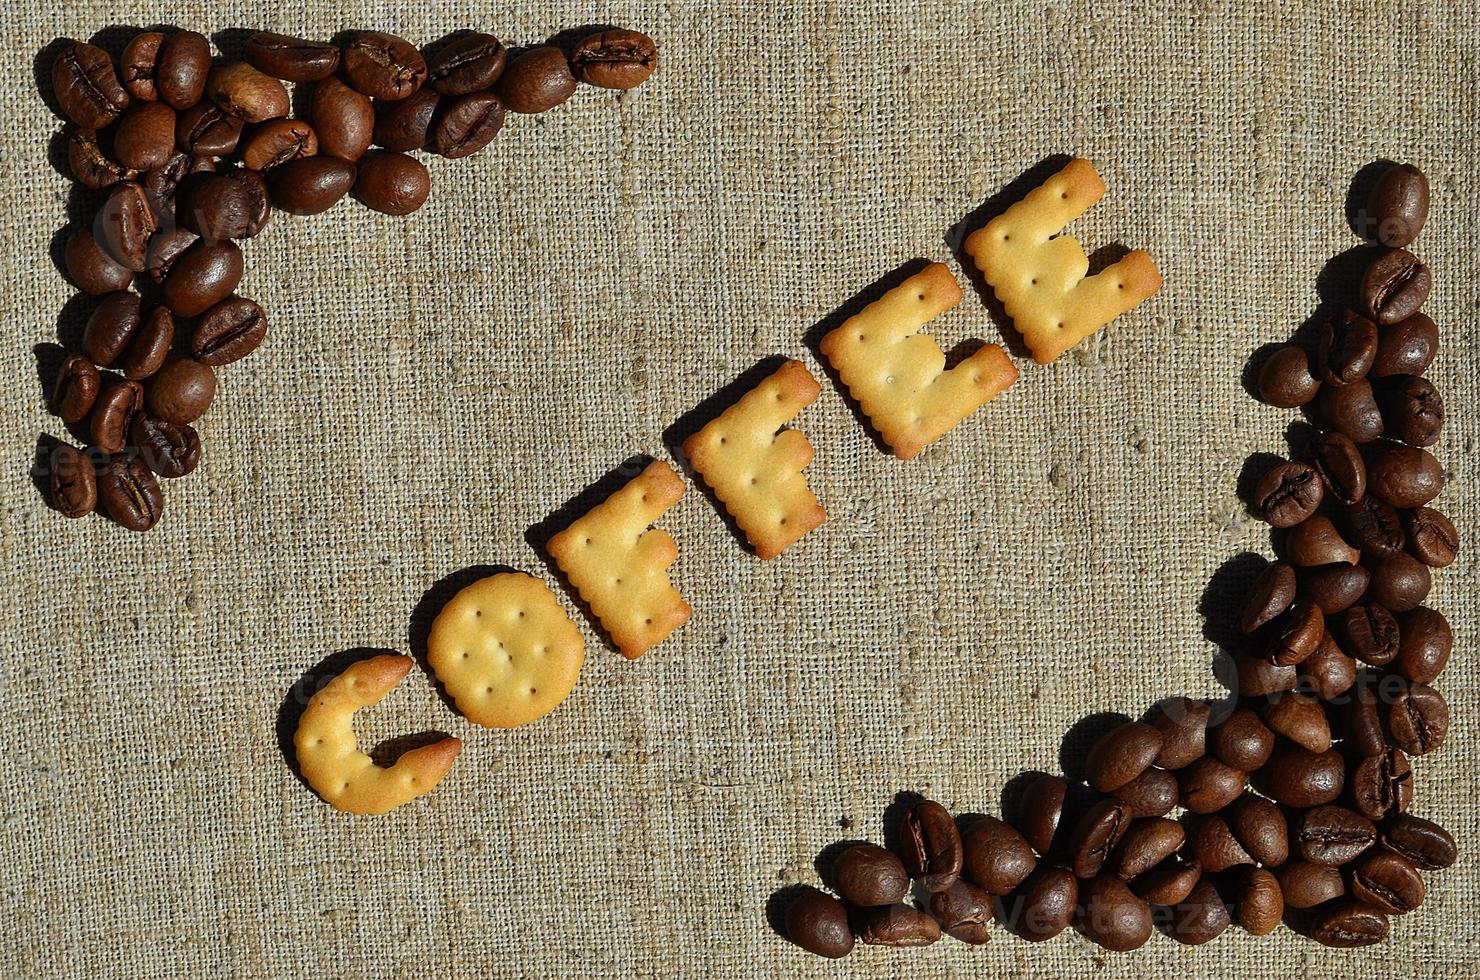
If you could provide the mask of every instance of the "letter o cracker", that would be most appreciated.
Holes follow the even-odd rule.
[[[544,582],[522,572],[507,572],[484,578],[462,589],[436,616],[429,636],[428,653],[432,669],[466,718],[485,727],[507,729],[527,724],[547,714],[567,698],[575,684],[584,661],[584,640],[579,630]]]

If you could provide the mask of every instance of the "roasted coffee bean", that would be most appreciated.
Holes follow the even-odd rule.
[[[1355,681],[1357,669],[1354,659],[1345,654],[1328,633],[1316,651],[1300,665],[1300,687],[1325,701],[1332,701],[1350,689]]]
[[[892,947],[918,947],[932,944],[940,938],[941,932],[939,923],[932,917],[908,905],[896,904],[866,910],[860,917],[859,939],[865,944]]]
[[[1244,793],[1227,808],[1223,815],[1236,842],[1257,862],[1268,867],[1275,867],[1284,863],[1288,856],[1288,827],[1282,810],[1270,800],[1252,793]]]
[[[1415,682],[1404,682],[1386,704],[1385,721],[1391,741],[1410,755],[1419,756],[1438,748],[1445,740],[1449,723],[1449,714],[1447,704],[1439,692],[1426,684]]]
[[[1453,644],[1453,633],[1445,617],[1435,610],[1421,606],[1401,615],[1398,620],[1400,629],[1400,644],[1393,668],[1408,680],[1430,685],[1443,670],[1449,661]]]
[[[1287,562],[1275,561],[1267,564],[1254,584],[1245,600],[1240,623],[1242,631],[1248,635],[1278,617],[1290,607],[1296,596],[1297,583],[1294,569]]]
[[[1078,902],[1078,880],[1066,869],[1044,864],[1038,867],[1004,903],[1004,924],[1018,936],[1032,942],[1041,942],[1055,937],[1073,923]]]
[[[1228,805],[1243,792],[1247,784],[1247,773],[1212,756],[1205,756],[1176,773],[1180,791],[1179,800],[1182,806],[1194,813],[1206,814],[1219,810]]]
[[[1347,753],[1357,760],[1382,754],[1388,747],[1378,708],[1377,697],[1371,677],[1365,674],[1361,682],[1353,689],[1353,696],[1347,703],[1343,716],[1343,732]]]
[[[96,465],[86,454],[67,444],[59,443],[51,450],[46,475],[46,498],[48,505],[70,519],[84,517],[95,509],[97,501]]]
[[[1267,727],[1277,734],[1289,739],[1312,752],[1321,753],[1331,748],[1332,738],[1324,707],[1313,697],[1297,693],[1285,693],[1270,699],[1264,710],[1264,721]]]
[[[134,183],[120,183],[113,187],[97,215],[94,236],[116,262],[134,272],[143,271],[146,266],[148,242],[156,227],[154,214],[141,187]]]
[[[473,32],[462,35],[443,46],[428,61],[428,75],[426,85],[442,95],[453,97],[484,91],[494,86],[504,69],[506,58],[505,47],[491,34]]]
[[[1378,402],[1384,418],[1387,434],[1412,446],[1427,447],[1438,443],[1445,418],[1442,398],[1432,384],[1422,377],[1399,376],[1377,389]]]
[[[111,366],[127,379],[137,381],[149,378],[163,366],[173,343],[175,328],[173,316],[166,307],[158,306],[139,317],[137,325],[124,348]]]
[[[53,92],[64,113],[80,126],[90,129],[98,129],[111,123],[129,103],[129,96],[117,77],[111,57],[102,48],[78,41],[60,51],[53,63],[51,77]]]
[[[1130,782],[1113,791],[1113,796],[1125,805],[1129,817],[1136,818],[1164,816],[1176,807],[1180,795],[1176,776],[1171,772],[1153,767],[1147,769]]]
[[[1200,945],[1215,939],[1231,925],[1232,920],[1228,907],[1210,880],[1204,877],[1185,900],[1174,908],[1168,933],[1177,941],[1186,945]]]
[[[1040,856],[1050,854],[1062,818],[1068,785],[1060,776],[1042,775],[1027,786],[1020,801],[1016,828]]]
[[[900,835],[901,857],[907,873],[928,891],[937,892],[950,887],[960,876],[963,864],[963,844],[953,817],[943,806],[931,800],[921,800],[912,807],[903,820]]]
[[[1085,763],[1089,782],[1099,792],[1108,793],[1124,785],[1138,776],[1150,766],[1162,748],[1162,734],[1151,725],[1140,722],[1128,722],[1103,735],[1091,749]]]
[[[1369,469],[1372,493],[1395,508],[1414,508],[1428,503],[1442,490],[1444,481],[1443,469],[1435,458],[1424,449],[1400,444],[1387,444],[1372,463]]]
[[[1276,876],[1269,870],[1262,868],[1246,868],[1239,875],[1235,885],[1233,905],[1233,915],[1238,924],[1252,935],[1263,936],[1273,931],[1282,922],[1284,911],[1284,899]]]
[[[135,455],[119,453],[112,456],[98,473],[98,499],[105,513],[116,522],[127,529],[140,532],[149,530],[157,523],[162,512],[163,500],[157,481],[142,460]]]
[[[210,45],[204,35],[194,31],[180,31],[167,34],[161,45],[156,62],[156,87],[160,99],[176,110],[185,110],[201,101],[212,64]]]
[[[1270,662],[1279,665],[1298,665],[1314,653],[1325,633],[1324,618],[1319,607],[1309,600],[1301,599],[1282,615],[1272,627],[1267,655]]]
[[[985,817],[972,824],[963,836],[964,861],[969,877],[992,895],[1006,895],[1015,889],[1033,870],[1037,863],[1032,849],[1022,835],[1007,823],[992,817]]]
[[[571,53],[570,68],[576,78],[585,83],[608,89],[630,89],[640,84],[650,76],[657,64],[657,50],[653,41],[645,35],[632,30],[612,29],[590,35],[578,43]]]
[[[158,99],[155,77],[159,50],[166,37],[162,32],[144,32],[135,36],[124,49],[119,66],[120,81],[133,100],[149,102]]]
[[[1322,380],[1329,385],[1346,385],[1365,377],[1370,369],[1375,358],[1378,343],[1376,326],[1369,320],[1350,310],[1344,310],[1334,314],[1322,323],[1317,343],[1316,362]]]
[[[1180,850],[1186,838],[1182,825],[1176,821],[1162,817],[1133,820],[1108,862],[1108,869],[1125,881],[1150,870]]]
[[[1355,809],[1374,822],[1394,813],[1405,811],[1411,803],[1413,790],[1412,773],[1406,757],[1401,750],[1390,748],[1378,754],[1364,757],[1353,765],[1347,781]]]
[[[174,313],[184,316],[196,316],[233,293],[240,281],[243,270],[242,253],[234,242],[198,240],[173,262],[164,281],[164,301]]]
[[[121,356],[139,326],[141,301],[139,295],[128,290],[107,294],[92,312],[84,329],[82,341],[83,352],[99,367],[109,367]]]
[[[1361,559],[1361,552],[1344,539],[1329,518],[1315,514],[1291,529],[1284,542],[1284,550],[1292,563],[1300,568],[1340,563],[1353,565]]]
[[[1284,408],[1297,408],[1310,403],[1317,395],[1321,387],[1321,381],[1313,376],[1308,356],[1304,348],[1293,345],[1282,348],[1268,357],[1261,366],[1257,382],[1257,391],[1261,400],[1275,407]]]
[[[195,469],[201,457],[202,445],[197,431],[190,426],[171,423],[141,411],[133,419],[130,430],[130,443],[139,448],[140,456],[154,473],[164,478],[178,478],[187,475]]]
[[[1383,822],[1380,834],[1381,846],[1404,857],[1421,870],[1439,870],[1450,867],[1457,858],[1457,847],[1451,835],[1437,823],[1405,813],[1392,816]]]
[[[142,183],[145,195],[156,218],[156,228],[168,227],[174,224],[176,201],[181,184],[188,181],[194,174],[214,172],[215,164],[211,157],[196,157],[176,151],[162,166],[150,170],[144,175]]]
[[[1363,565],[1332,564],[1301,569],[1298,577],[1300,593],[1310,599],[1325,615],[1332,615],[1344,611],[1361,599],[1370,585],[1371,572]]]
[[[788,905],[785,917],[786,935],[792,942],[811,953],[830,958],[840,958],[850,953],[854,945],[854,937],[849,927],[846,908],[833,897],[815,889],[808,888]]]
[[[382,147],[394,151],[420,150],[430,143],[433,119],[442,98],[433,90],[424,87],[408,97],[379,105],[374,130],[374,142]]]
[[[290,102],[287,90],[279,80],[263,73],[245,62],[230,62],[212,69],[207,81],[207,93],[212,101],[226,113],[250,123],[260,123],[270,119],[286,116],[290,110]]]
[[[187,229],[176,225],[160,229],[151,237],[146,254],[146,271],[151,281],[156,285],[161,285],[165,280],[175,261],[198,240],[198,236]]]
[[[1078,926],[1082,934],[1105,949],[1122,952],[1140,948],[1150,937],[1153,926],[1150,906],[1129,890],[1124,883],[1112,875],[1101,875],[1086,883],[1081,889],[1082,903]]]
[[[377,151],[365,155],[359,162],[355,186],[355,192],[360,201],[374,210],[396,216],[405,215],[415,211],[425,202],[430,190],[430,178],[425,166],[413,158],[402,153]]]
[[[1374,945],[1386,939],[1389,932],[1389,920],[1381,911],[1369,905],[1353,900],[1345,900],[1319,910],[1315,913],[1310,928],[1310,937],[1323,945],[1335,948],[1353,948]]]
[[[493,89],[508,110],[521,113],[539,113],[555,107],[566,101],[575,92],[576,82],[564,53],[552,45],[527,49],[511,60]]]
[[[321,80],[333,74],[339,64],[339,51],[333,45],[270,32],[257,32],[248,39],[244,49],[244,55],[248,63],[261,72],[276,78],[293,82],[307,82]]]
[[[256,236],[269,221],[271,214],[271,201],[267,185],[260,174],[251,169],[231,169],[212,174],[191,187],[179,210],[179,222],[206,240],[243,239]]]
[[[1252,709],[1244,707],[1235,707],[1224,721],[1209,731],[1209,747],[1214,756],[1227,765],[1244,772],[1251,772],[1261,767],[1269,758],[1275,743],[1275,736]]]
[[[373,98],[388,101],[407,98],[420,89],[427,77],[428,69],[425,61],[415,47],[404,39],[388,33],[367,31],[355,34],[344,47],[342,60],[345,77],[356,90]]]
[[[1395,324],[1417,313],[1427,298],[1431,287],[1431,273],[1426,265],[1409,252],[1401,248],[1378,250],[1360,281],[1360,294],[1364,310],[1373,320],[1382,325]]]
[[[1125,805],[1117,799],[1101,799],[1083,814],[1069,840],[1069,853],[1074,874],[1081,879],[1089,879],[1099,875],[1109,856],[1129,826],[1130,818]]]
[[[1345,537],[1368,557],[1379,558],[1391,557],[1402,551],[1406,540],[1401,520],[1396,510],[1373,495],[1368,493],[1358,504],[1341,510],[1341,521],[1346,533]]]
[[[438,154],[450,159],[466,157],[488,145],[501,129],[504,117],[504,108],[498,97],[490,92],[473,94],[457,98],[446,107],[436,125],[433,137],[433,147]]]
[[[1387,850],[1375,849],[1365,854],[1354,863],[1351,872],[1351,892],[1354,898],[1391,915],[1400,915],[1413,911],[1422,903],[1425,893],[1423,881],[1416,867],[1404,857]]]
[[[244,129],[244,121],[240,118],[227,113],[212,102],[204,101],[180,112],[176,127],[176,146],[183,152],[190,155],[220,157],[229,155],[236,150]]]
[[[847,902],[860,907],[884,906],[901,901],[909,891],[909,877],[901,861],[888,850],[873,844],[856,844],[839,854],[833,866],[833,876],[840,894]]]
[[[958,940],[975,945],[987,942],[990,938],[989,924],[996,915],[992,896],[979,887],[962,880],[957,880],[944,889],[935,891],[930,897],[930,912],[945,932]]]
[[[210,406],[216,391],[216,376],[210,367],[192,359],[181,357],[169,361],[149,380],[145,394],[149,411],[160,418],[178,425],[186,425],[201,417]]]
[[[1302,859],[1320,864],[1339,866],[1350,863],[1376,843],[1376,828],[1369,819],[1350,809],[1337,805],[1322,805],[1302,812],[1295,817],[1291,829],[1292,845]]]
[[[1421,375],[1433,361],[1438,349],[1438,329],[1432,319],[1420,312],[1379,331],[1378,352],[1368,376],[1380,378],[1398,375]]]
[[[1296,666],[1272,664],[1265,656],[1255,657],[1244,654],[1234,654],[1233,661],[1236,671],[1236,694],[1248,697],[1258,697],[1281,691],[1293,690],[1298,686],[1299,674]]]
[[[1367,487],[1367,472],[1364,460],[1355,443],[1347,436],[1339,432],[1329,432],[1324,435],[1314,447],[1313,463],[1332,499],[1343,505],[1353,505],[1363,498]]]
[[[1148,715],[1147,722],[1160,731],[1163,737],[1162,749],[1153,763],[1162,769],[1175,770],[1190,764],[1205,753],[1206,731],[1212,707],[1205,701],[1176,696],[1159,702]]]
[[[144,403],[143,389],[137,382],[122,380],[113,380],[104,385],[96,399],[88,419],[89,431],[93,444],[107,453],[115,453],[124,448],[127,443],[129,430],[134,416],[142,411]]]
[[[274,119],[254,128],[243,147],[243,161],[246,167],[263,173],[292,160],[316,155],[318,147],[316,135],[307,122],[295,119]]]
[[[1372,226],[1370,233],[1381,245],[1397,248],[1405,247],[1417,237],[1427,218],[1429,207],[1429,186],[1425,175],[1410,163],[1393,166],[1382,174],[1373,189],[1367,205],[1367,218]]]
[[[1427,507],[1419,507],[1404,514],[1403,519],[1408,540],[1408,550],[1415,558],[1432,567],[1446,567],[1455,560],[1459,546],[1459,536],[1454,526],[1440,511]]]
[[[1297,525],[1314,514],[1323,497],[1323,487],[1320,479],[1313,467],[1301,462],[1287,461],[1274,466],[1261,478],[1254,491],[1253,508],[1274,527],[1287,528]]]
[[[69,279],[82,291],[91,295],[101,295],[119,290],[126,290],[132,282],[134,273],[114,260],[88,231],[74,231],[67,239],[64,252],[64,263]]]
[[[1382,435],[1384,424],[1379,407],[1376,403],[1371,383],[1365,378],[1343,386],[1323,386],[1319,399],[1321,410],[1331,427],[1344,434],[1357,443],[1366,443],[1374,441]]]
[[[1372,568],[1372,581],[1369,587],[1368,597],[1398,614],[1419,607],[1428,596],[1432,583],[1429,568],[1406,553],[1400,553],[1391,557],[1378,560]]]
[[[358,171],[354,164],[336,157],[314,156],[291,161],[273,169],[267,178],[272,204],[280,210],[299,215],[317,214],[327,210],[344,197],[354,185]]]
[[[234,362],[254,352],[264,340],[268,327],[267,319],[260,306],[251,300],[236,295],[217,304],[205,313],[198,322],[191,340],[191,352],[195,359],[211,367],[217,367]]]
[[[359,160],[372,143],[375,121],[374,105],[369,98],[333,76],[320,82],[314,87],[310,107],[310,115],[318,141],[320,153],[352,162]]]
[[[1351,607],[1342,614],[1337,621],[1345,641],[1345,648],[1354,657],[1373,666],[1384,666],[1392,661],[1399,651],[1400,636],[1398,624],[1390,611],[1379,603],[1367,603]]]
[[[1185,899],[1201,878],[1201,867],[1194,862],[1184,861],[1173,858],[1128,883],[1134,893],[1153,905],[1170,906]]]
[[[1322,753],[1312,753],[1296,744],[1279,745],[1268,762],[1260,771],[1260,778],[1266,795],[1287,806],[1301,808],[1315,807],[1330,803],[1339,797],[1344,786],[1345,768],[1342,756],[1335,749]]]
[[[175,151],[176,112],[162,102],[139,102],[129,107],[119,118],[114,133],[114,155],[123,166],[137,170],[147,170],[163,165]]]
[[[1344,895],[1346,891],[1344,878],[1340,868],[1299,859],[1285,862],[1276,872],[1284,902],[1290,908],[1303,909],[1316,907]]]
[[[97,398],[101,385],[101,376],[90,360],[80,355],[72,354],[67,357],[60,368],[51,396],[51,410],[63,421],[69,424],[77,423],[86,418]]]
[[[125,167],[105,153],[95,130],[72,126],[69,132],[68,143],[68,160],[70,170],[79,183],[93,190],[102,190],[120,182],[132,180],[138,176],[137,172]]]

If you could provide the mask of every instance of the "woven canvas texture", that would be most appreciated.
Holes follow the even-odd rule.
[[[8,346],[0,387],[5,614],[1,684],[5,975],[116,977],[1472,976],[1480,974],[1476,709],[1477,403],[1477,8],[1466,3],[762,2],[287,4],[18,2],[10,6],[0,132],[1,309]],[[767,899],[785,885],[818,882],[817,853],[839,839],[881,838],[881,812],[899,792],[924,792],[957,811],[1001,812],[1003,787],[1019,772],[1078,766],[1086,715],[1140,712],[1163,695],[1220,695],[1200,607],[1214,573],[1243,552],[1270,554],[1268,534],[1235,496],[1247,457],[1284,451],[1293,414],[1256,404],[1239,382],[1251,352],[1287,337],[1315,310],[1325,263],[1356,243],[1342,213],[1352,175],[1381,158],[1418,162],[1433,182],[1433,216],[1414,249],[1435,269],[1430,311],[1445,343],[1431,372],[1452,414],[1438,452],[1451,480],[1438,504],[1462,530],[1462,558],[1438,577],[1431,600],[1454,624],[1457,652],[1438,684],[1455,710],[1448,745],[1416,762],[1415,812],[1450,827],[1465,851],[1382,947],[1327,951],[1285,930],[1258,940],[1236,929],[1195,950],[1158,935],[1136,954],[1108,954],[1073,933],[1036,947],[1000,931],[986,948],[862,949],[833,964],[788,945],[767,924]],[[198,472],[166,486],[165,520],[147,536],[47,511],[27,476],[40,434],[66,435],[46,409],[32,348],[76,335],[87,310],[49,257],[73,190],[48,143],[61,126],[40,93],[32,59],[56,38],[161,22],[193,27],[238,48],[245,28],[326,37],[346,28],[385,28],[422,44],[464,27],[526,45],[585,23],[631,25],[659,41],[661,68],[628,95],[589,89],[545,116],[512,118],[493,146],[466,161],[431,159],[432,197],[414,216],[390,219],[348,201],[315,218],[278,215],[247,247],[242,291],[267,309],[272,331],[260,352],[223,370]],[[824,386],[796,423],[817,448],[808,476],[831,520],[774,563],[749,556],[696,488],[662,520],[681,548],[672,578],[695,609],[690,624],[635,663],[610,650],[560,591],[588,638],[588,662],[572,698],[544,721],[507,733],[477,729],[449,710],[423,668],[357,721],[362,746],[432,729],[464,738],[464,754],[435,793],[383,817],[351,818],[316,799],[284,760],[281,729],[316,665],[352,650],[415,652],[430,613],[485,566],[513,566],[555,581],[529,541],[552,514],[635,455],[669,459],[686,415],[766,356],[801,357]],[[1047,368],[1020,355],[1019,383],[909,464],[882,454],[818,362],[812,344],[880,280],[918,258],[949,262],[967,299],[928,328],[946,347],[1003,333],[957,257],[960,236],[1040,162],[1065,152],[1094,160],[1110,192],[1071,229],[1091,252],[1115,244],[1149,249],[1167,279],[1162,293]]]

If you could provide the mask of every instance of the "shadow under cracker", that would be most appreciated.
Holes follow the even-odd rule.
[[[493,575],[517,570],[509,566],[477,564],[457,571],[443,577],[426,590],[413,608],[408,625],[408,641],[411,654],[419,666],[431,679],[439,697],[449,710],[461,717],[461,712],[430,664],[428,644],[433,622],[445,606],[464,588],[482,579]]]

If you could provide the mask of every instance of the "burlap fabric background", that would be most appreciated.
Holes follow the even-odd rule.
[[[16,3],[9,11],[0,152],[6,356],[3,383],[4,689],[4,973],[13,976],[1264,976],[1464,976],[1478,973],[1473,644],[1477,635],[1475,453],[1477,11],[1472,4],[838,4],[482,4],[446,0],[431,4]],[[1418,161],[1433,179],[1434,215],[1416,248],[1436,270],[1430,309],[1448,342],[1431,373],[1454,413],[1439,451],[1452,479],[1440,503],[1465,533],[1463,558],[1439,578],[1431,602],[1452,619],[1458,651],[1441,684],[1456,712],[1449,745],[1418,762],[1415,811],[1452,827],[1467,852],[1383,947],[1326,951],[1285,931],[1258,941],[1236,930],[1195,951],[1159,935],[1135,955],[1108,955],[1073,934],[1037,948],[1002,933],[980,950],[948,940],[922,952],[861,949],[840,965],[811,958],[774,935],[765,914],[774,889],[816,880],[815,855],[837,839],[880,836],[881,809],[901,790],[925,791],[957,810],[1000,811],[1003,784],[1022,769],[1058,770],[1065,731],[1094,712],[1138,713],[1160,695],[1217,693],[1199,603],[1213,573],[1241,551],[1268,552],[1267,530],[1244,513],[1234,490],[1246,456],[1281,451],[1292,414],[1256,405],[1239,383],[1251,351],[1290,334],[1318,303],[1317,274],[1354,240],[1342,217],[1349,178],[1381,156]],[[75,331],[86,312],[47,255],[72,185],[47,162],[56,121],[33,82],[32,57],[56,37],[157,22],[328,35],[347,26],[390,29],[422,43],[469,26],[524,44],[586,22],[630,24],[659,39],[661,71],[629,96],[590,90],[541,118],[513,118],[493,148],[465,161],[431,160],[432,200],[409,220],[390,219],[348,202],[316,218],[279,217],[248,247],[244,291],[270,311],[273,335],[253,359],[225,370],[198,474],[168,486],[164,525],[145,537],[46,511],[26,476],[39,433],[64,434],[46,411],[31,348]],[[664,429],[765,355],[814,356],[804,343],[870,284],[916,257],[956,262],[947,232],[1045,157],[1066,151],[1094,159],[1111,191],[1074,229],[1090,250],[1115,242],[1149,248],[1167,277],[1164,292],[1050,368],[1025,361],[1018,385],[911,464],[881,455],[831,383],[798,421],[818,451],[809,475],[833,520],[783,559],[766,565],[744,554],[704,496],[692,491],[664,521],[682,547],[674,578],[696,610],[687,628],[634,664],[591,639],[581,685],[555,715],[511,734],[476,730],[447,709],[421,670],[360,721],[363,744],[432,728],[464,737],[466,752],[436,794],[383,818],[349,818],[315,799],[284,762],[277,723],[301,676],[327,657],[356,648],[414,649],[416,628],[473,566],[505,564],[546,574],[525,533],[634,453],[667,457]],[[972,290],[932,331],[947,345],[1000,331]]]

